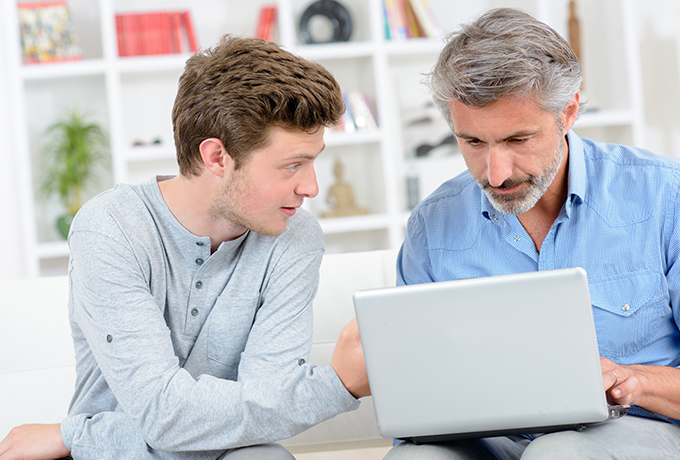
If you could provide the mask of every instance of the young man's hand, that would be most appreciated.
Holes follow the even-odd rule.
[[[70,451],[66,447],[63,442],[60,428],[60,424],[28,424],[13,428],[4,440],[0,441],[0,460],[34,460],[57,459],[70,455]]]
[[[356,318],[343,327],[341,331],[334,349],[330,365],[331,365],[347,390],[357,399],[371,394],[365,366],[365,363]]]

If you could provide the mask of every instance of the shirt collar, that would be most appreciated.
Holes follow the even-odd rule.
[[[583,142],[571,129],[567,134],[567,140],[569,148],[568,175],[568,192],[567,203],[573,203],[577,200],[583,201],[586,194],[586,187],[587,183],[586,178],[585,155]]]
[[[584,147],[582,141],[571,129],[567,134],[568,150],[568,185],[567,208],[569,209],[574,202],[583,201],[586,191],[586,177],[584,151]],[[498,221],[501,213],[496,210],[486,196],[482,191],[481,196],[481,212],[484,217],[493,221]]]

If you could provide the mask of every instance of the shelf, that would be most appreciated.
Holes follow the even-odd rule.
[[[126,150],[125,155],[126,160],[132,163],[150,161],[174,159],[176,155],[174,146],[153,145],[151,146],[146,146],[132,147]]]
[[[324,141],[327,147],[333,147],[349,145],[354,145],[372,143],[379,143],[382,139],[382,131],[379,129],[375,130],[368,130],[351,133],[347,133],[329,130],[327,130],[324,136]]]
[[[293,47],[291,51],[309,60],[319,61],[320,60],[351,59],[361,57],[371,57],[374,53],[374,47],[371,42],[347,42],[345,43],[315,44],[311,45],[301,45]]]
[[[325,234],[333,234],[360,231],[388,229],[391,222],[389,214],[369,214],[367,215],[352,216],[344,217],[320,218],[319,222]]]
[[[423,38],[414,38],[412,39],[399,41],[393,40],[384,42],[387,54],[391,56],[404,56],[420,54],[424,53],[429,54],[439,53],[444,45],[442,40]]]
[[[574,128],[606,127],[609,126],[622,126],[634,124],[636,116],[633,110],[598,110],[600,111],[585,112],[576,121]]]
[[[44,259],[63,258],[69,256],[69,250],[68,245],[66,241],[56,241],[54,242],[49,242],[39,243],[37,251],[39,258]]]
[[[23,65],[21,68],[21,75],[24,80],[37,80],[96,75],[103,75],[106,71],[107,65],[103,59],[89,59],[85,60]]]
[[[142,56],[115,58],[115,65],[118,71],[125,74],[170,71],[182,71],[187,60],[191,56],[188,54],[174,54],[172,55]]]

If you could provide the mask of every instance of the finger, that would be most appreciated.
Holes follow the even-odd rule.
[[[618,404],[631,404],[634,398],[634,394],[636,389],[638,388],[639,382],[637,378],[632,376],[621,382],[615,386],[610,391],[611,399]]]
[[[612,370],[603,370],[603,380],[605,391],[609,390],[615,385],[619,382],[619,375],[616,371]]]

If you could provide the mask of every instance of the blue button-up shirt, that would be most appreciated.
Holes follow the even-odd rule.
[[[406,237],[398,259],[397,282],[402,285],[465,278],[574,267],[582,267],[587,270],[600,354],[620,364],[640,364],[680,366],[680,265],[678,261],[680,234],[679,190],[680,186],[680,162],[672,158],[657,156],[646,151],[617,145],[596,143],[569,133],[568,197],[538,252],[517,217],[498,213],[467,171],[443,184],[416,208],[409,219]]]

